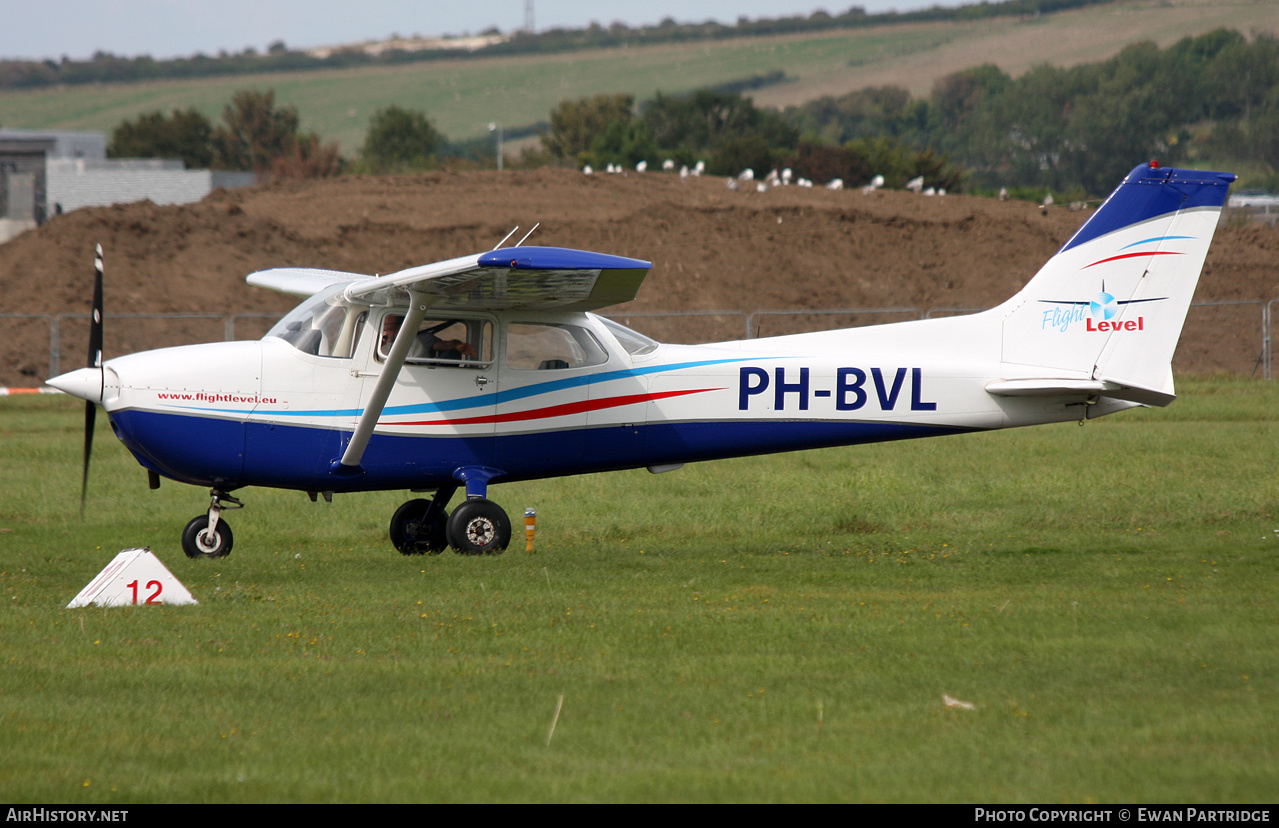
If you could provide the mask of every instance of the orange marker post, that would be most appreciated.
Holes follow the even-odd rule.
[[[524,517],[524,521],[526,540],[526,553],[533,553],[534,538],[536,523],[536,513],[534,509],[530,507],[525,510]]]

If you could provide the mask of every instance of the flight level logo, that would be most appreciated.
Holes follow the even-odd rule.
[[[1164,301],[1169,297],[1119,300],[1107,291],[1102,280],[1099,293],[1091,300],[1039,300],[1054,307],[1043,311],[1041,330],[1053,329],[1063,333],[1080,323],[1090,332],[1145,331],[1145,317],[1125,306],[1142,303]],[[1185,255],[1184,251],[1164,248],[1179,247],[1181,242],[1194,241],[1197,237],[1182,235],[1167,235],[1141,239],[1126,245],[1111,255],[1083,266],[1081,270],[1131,259],[1144,259],[1149,262],[1158,257]]]
[[[1088,304],[1093,318],[1105,321],[1109,321],[1119,314],[1119,304],[1111,294],[1102,291]]]
[[[1039,300],[1054,306],[1043,311],[1041,330],[1053,329],[1064,333],[1081,322],[1087,332],[1142,331],[1146,330],[1144,316],[1139,313],[1125,312],[1126,306],[1152,302],[1165,301],[1168,297],[1120,300],[1106,290],[1103,282],[1100,291],[1090,300]]]

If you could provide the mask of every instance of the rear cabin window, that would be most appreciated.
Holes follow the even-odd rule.
[[[608,360],[607,352],[587,329],[573,325],[530,323],[511,323],[507,328],[506,353],[506,367],[516,370],[561,370],[602,364]]]

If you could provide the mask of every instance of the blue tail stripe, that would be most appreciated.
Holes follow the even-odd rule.
[[[1155,168],[1142,164],[1133,169],[1125,179],[1096,212],[1058,252],[1063,252],[1119,229],[1181,210],[1202,207],[1221,207],[1225,202],[1229,184],[1237,178],[1233,174],[1207,171]]]

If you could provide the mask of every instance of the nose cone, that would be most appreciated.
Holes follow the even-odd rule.
[[[47,380],[46,384],[78,398],[101,405],[103,399],[104,374],[102,368],[82,368]]]

